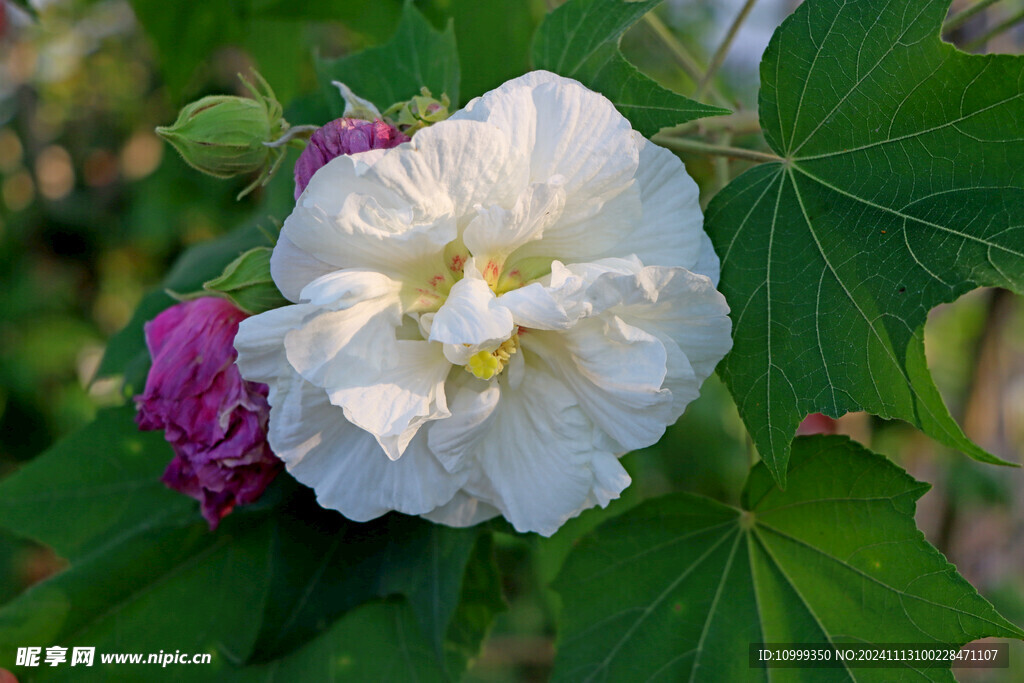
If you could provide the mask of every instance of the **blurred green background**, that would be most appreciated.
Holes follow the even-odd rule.
[[[0,479],[91,418],[98,407],[124,401],[118,378],[93,380],[108,338],[127,323],[143,294],[156,286],[182,249],[229,231],[260,207],[260,191],[237,203],[233,197],[249,180],[220,181],[196,174],[153,134],[154,126],[172,122],[179,106],[206,93],[243,93],[235,75],[257,65],[284,103],[315,88],[312,55],[336,56],[387,40],[402,8],[398,0],[261,0],[164,3],[153,0],[41,0],[27,4],[0,0]],[[604,518],[650,496],[685,489],[735,503],[754,453],[724,386],[712,377],[700,398],[660,443],[625,459],[634,481],[623,499],[572,521],[554,538],[499,536],[499,552],[510,609],[500,618],[469,678],[492,681],[543,680],[551,667],[556,596],[546,588],[576,537]],[[1024,618],[1024,472],[982,465],[946,450],[906,425],[851,415],[817,426],[851,435],[935,486],[919,505],[918,522],[925,534],[1001,612],[1020,625]],[[926,333],[927,354],[939,387],[969,437],[1005,460],[1024,461],[1024,305],[1006,292],[985,289],[933,311]],[[549,5],[543,0],[433,0],[416,4],[438,25],[453,17],[462,56],[464,100],[526,70],[525,45]],[[670,0],[624,37],[624,50],[641,69],[687,95],[695,87],[682,62],[706,64],[743,0]],[[738,127],[731,144],[763,145],[756,127],[757,62],[774,28],[799,2],[763,0],[755,6],[715,86],[749,123]],[[0,532],[0,603],[63,566],[48,550]],[[1024,9],[1024,1],[1004,0],[980,13],[949,37],[962,46]],[[722,165],[700,156],[683,156],[706,199],[745,163]],[[1019,26],[979,46],[983,50],[1020,53],[1024,35]],[[964,680],[1015,680],[1012,672],[974,670],[957,673]],[[1024,662],[1024,648],[1014,645],[1013,658]]]

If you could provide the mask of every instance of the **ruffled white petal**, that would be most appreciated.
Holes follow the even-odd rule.
[[[492,124],[474,121],[450,120],[418,131],[410,142],[390,150],[365,173],[366,180],[391,191],[416,212],[423,212],[417,219],[425,221],[438,214],[424,209],[438,204],[442,198],[460,216],[469,216],[477,205],[497,205],[510,206],[529,183],[521,146]]]
[[[528,242],[541,239],[545,230],[561,217],[566,199],[561,177],[557,176],[544,183],[534,183],[522,192],[510,210],[498,205],[479,207],[477,216],[469,223],[463,234],[464,244],[475,257],[478,263],[494,262],[500,266],[508,255]]]
[[[322,390],[302,380],[298,375],[290,374],[278,379],[279,391],[271,396],[272,413],[269,436],[271,447],[297,480],[315,489],[320,505],[337,510],[354,521],[368,521],[393,510],[413,515],[426,513],[448,503],[463,484],[465,477],[446,472],[425,445],[425,434],[415,438],[399,461],[390,461],[371,435],[348,422],[341,413],[341,409],[331,404]]]
[[[579,408],[573,395],[563,384],[539,367],[529,367],[518,390],[503,387],[500,402],[492,417],[486,437],[480,440],[477,449],[478,476],[467,481],[464,489],[467,494],[495,507],[520,531],[533,531],[549,537],[567,520],[598,501],[607,501],[617,497],[629,483],[628,476],[613,454],[592,446],[593,424]]]
[[[717,287],[720,277],[720,261],[715,251],[712,243],[707,234],[702,232],[701,237],[701,247],[697,262],[690,270],[695,273],[708,277],[713,285]]]
[[[697,396],[700,386],[731,347],[731,322],[728,317],[729,309],[723,295],[716,291],[709,278],[680,268],[644,267],[635,261],[607,260],[597,264],[572,264],[565,269],[590,284],[584,294],[592,315],[614,315],[631,325],[642,329],[661,340],[667,350],[667,370],[665,384],[673,393],[673,408],[669,423],[674,422],[689,402]]]
[[[584,87],[576,81],[542,71],[534,71],[504,84],[467,104],[465,108],[453,115],[451,119],[484,121],[499,128],[518,148],[528,151],[530,182],[544,182],[556,175],[565,178],[564,188],[568,199],[599,196],[615,192],[630,181],[638,163],[638,151],[628,122],[607,98]]]
[[[502,513],[493,506],[462,491],[458,491],[450,502],[422,515],[425,518],[431,521],[453,527],[470,527],[498,516]]]
[[[633,253],[646,265],[680,266],[693,270],[701,250],[701,236],[707,237],[703,230],[703,218],[698,201],[699,193],[697,185],[686,172],[683,163],[675,154],[648,141],[634,131],[632,134],[639,150],[639,163],[635,176],[640,192],[640,219],[632,221],[628,229],[620,233],[620,241],[601,254],[596,254],[595,258],[624,256]]]
[[[300,297],[310,303],[337,309],[344,309],[362,301],[385,298],[395,302],[401,289],[401,283],[376,271],[352,268],[341,270],[334,270],[312,281],[301,290]]]
[[[513,317],[511,311],[499,303],[492,290],[475,269],[472,263],[467,263],[466,276],[452,287],[447,299],[434,316],[430,332],[430,340],[448,344],[476,347],[496,346],[511,336],[513,329]]]
[[[238,353],[236,363],[244,379],[268,384],[273,392],[277,380],[283,370],[289,367],[285,356],[284,339],[287,333],[300,326],[308,317],[317,315],[321,309],[313,305],[295,305],[275,309],[242,320],[234,340],[234,345]]]
[[[569,328],[576,318],[571,316],[551,291],[540,283],[535,282],[523,287],[507,292],[497,299],[497,304],[510,311],[516,324],[533,329],[551,330]]]
[[[491,423],[502,392],[496,383],[487,383],[472,378],[467,374],[460,378],[461,383],[451,403],[451,417],[431,424],[428,433],[428,444],[431,450],[446,469],[451,472],[461,471],[473,465],[475,454],[482,440],[488,436]]]
[[[522,337],[523,352],[534,352],[550,366],[553,374],[572,391],[584,413],[619,445],[615,450],[619,453],[648,446],[656,442],[671,422],[672,393],[662,387],[666,376],[667,354],[664,345],[659,339],[639,328],[628,325],[615,315],[583,320],[563,333],[532,331]]]
[[[286,235],[281,234],[271,256],[270,263],[271,275],[280,292],[289,300],[296,303],[301,302],[301,290],[312,280],[337,270],[335,266],[317,258],[310,253],[298,248]]]
[[[345,417],[359,427],[374,435],[389,457],[398,459],[423,422],[448,416],[444,385],[450,366],[439,346],[423,341],[399,340],[394,332],[401,320],[396,296],[380,296],[337,311],[322,312],[287,334],[284,341],[288,363],[308,382],[325,390],[332,403],[343,408]]]

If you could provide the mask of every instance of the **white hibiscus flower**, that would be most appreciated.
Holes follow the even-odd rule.
[[[549,72],[533,72],[503,85],[397,147],[336,158],[316,172],[284,226],[272,260],[273,278],[292,305],[248,318],[235,340],[243,376],[270,385],[270,444],[298,480],[314,488],[320,504],[361,522],[394,510],[461,527],[501,513],[519,530],[549,535],[582,510],[614,500],[631,481],[616,456],[655,443],[683,411],[731,345],[728,306],[716,289],[719,262],[702,227],[697,188],[677,157],[640,137],[605,97]]]

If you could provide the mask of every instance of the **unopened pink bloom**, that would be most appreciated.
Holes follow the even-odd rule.
[[[410,139],[396,128],[380,120],[368,121],[351,118],[340,118],[326,124],[313,133],[307,145],[296,162],[294,170],[295,182],[295,200],[299,197],[316,171],[332,159],[342,155],[349,155],[376,149],[389,149]]]
[[[255,502],[281,469],[281,461],[275,457],[266,441],[268,416],[267,385],[242,380],[234,361],[237,354],[232,344],[240,321],[248,316],[224,299],[209,297],[179,303],[163,312],[145,326],[146,340],[153,362],[143,394],[135,398],[138,410],[136,418],[141,430],[163,429],[176,455],[161,478],[169,487],[199,500],[204,515],[212,530],[235,506]]]
[[[836,433],[837,427],[835,420],[821,413],[814,413],[808,415],[800,424],[796,433],[798,435],[831,434]]]

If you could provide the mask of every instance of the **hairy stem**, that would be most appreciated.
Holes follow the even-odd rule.
[[[298,141],[307,137],[320,128],[320,126],[312,125],[298,125],[290,128],[280,137],[273,141],[263,143],[265,147],[276,148],[286,145],[293,141]]]
[[[1011,28],[1024,19],[1024,10],[1021,10],[1004,21],[998,24],[987,32],[975,39],[965,44],[963,49],[966,51],[972,51],[985,44],[994,37]]]
[[[676,37],[672,32],[652,11],[644,16],[644,20],[647,24],[669,50],[675,59],[678,65],[688,77],[696,83],[700,83],[704,69],[696,58]],[[708,88],[707,93],[718,105],[731,108],[733,104],[716,88]],[[695,96],[698,100],[700,95]]]
[[[742,25],[753,8],[757,0],[747,0],[729,28],[724,38],[714,54],[707,70],[699,82],[696,91],[696,98],[700,100],[701,96],[710,85],[712,80],[727,56],[732,44]]]
[[[980,0],[979,2],[951,16],[944,24],[942,30],[943,33],[953,31],[961,26],[974,16],[999,0]]]
[[[760,162],[780,162],[784,160],[777,155],[741,148],[706,143],[688,138],[674,138],[658,134],[652,139],[655,143],[677,151],[705,153],[711,155],[750,160]]]
[[[730,180],[730,161],[728,156],[717,156],[714,161],[716,193],[724,189]],[[731,132],[727,131],[723,131],[718,139],[719,146],[728,147],[732,142],[733,136]]]
[[[706,118],[688,122],[675,127],[663,130],[662,135],[668,137],[681,137],[694,131],[702,135],[710,132],[727,131],[737,136],[761,132],[758,112],[753,110],[740,110],[729,115]]]

